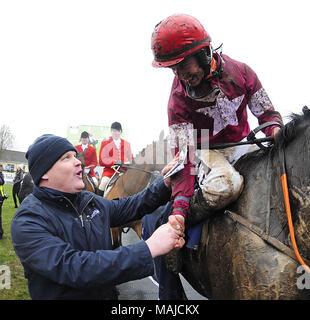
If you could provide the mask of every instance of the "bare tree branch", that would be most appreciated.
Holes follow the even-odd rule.
[[[3,124],[0,128],[0,151],[2,150],[6,150],[11,147],[12,147],[15,139],[14,135],[12,134],[10,129],[8,126],[4,125]]]

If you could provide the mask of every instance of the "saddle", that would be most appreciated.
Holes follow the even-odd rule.
[[[106,197],[110,191],[111,189],[118,179],[123,173],[118,173],[116,171],[109,181],[105,189],[104,193],[104,197]]]
[[[97,187],[94,182],[92,178],[91,178],[87,175],[86,174],[87,181],[91,184],[93,188],[95,193],[96,193]]]

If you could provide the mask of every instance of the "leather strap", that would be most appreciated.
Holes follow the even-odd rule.
[[[277,239],[267,234],[262,230],[258,227],[254,225],[247,220],[241,216],[229,210],[225,210],[225,212],[224,213],[228,215],[232,220],[237,222],[251,231],[257,235],[269,244],[299,263],[293,250],[283,243]],[[303,260],[307,262],[308,264],[308,262],[307,258]]]
[[[254,129],[248,134],[247,139],[249,141],[253,140],[255,139],[255,135],[260,131],[264,129],[269,126],[277,126],[282,127],[282,124],[281,124],[277,122],[267,122],[263,124]]]

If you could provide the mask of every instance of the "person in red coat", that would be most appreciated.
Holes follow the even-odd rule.
[[[100,184],[99,189],[101,192],[103,194],[109,181],[116,171],[112,168],[118,164],[123,163],[127,164],[131,162],[133,158],[130,143],[121,138],[122,130],[122,125],[118,122],[114,122],[111,126],[111,136],[109,139],[102,141],[99,156],[99,164],[104,167]]]
[[[81,144],[75,146],[79,153],[81,153],[85,152],[84,159],[85,165],[84,169],[84,173],[88,175],[89,178],[91,178],[97,188],[98,184],[98,180],[96,175],[94,169],[98,164],[96,149],[93,146],[89,145],[89,133],[85,131],[81,133],[81,139],[80,137]]]

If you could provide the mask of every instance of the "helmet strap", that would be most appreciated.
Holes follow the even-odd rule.
[[[213,78],[217,65],[216,61],[213,56],[211,62],[210,67],[210,71],[209,71],[207,76],[203,79],[199,85],[195,87],[192,87],[186,84],[186,92],[189,97],[195,100],[200,101],[204,101],[209,99],[208,95],[217,95],[219,92],[217,87],[213,89],[209,80],[212,76]]]

